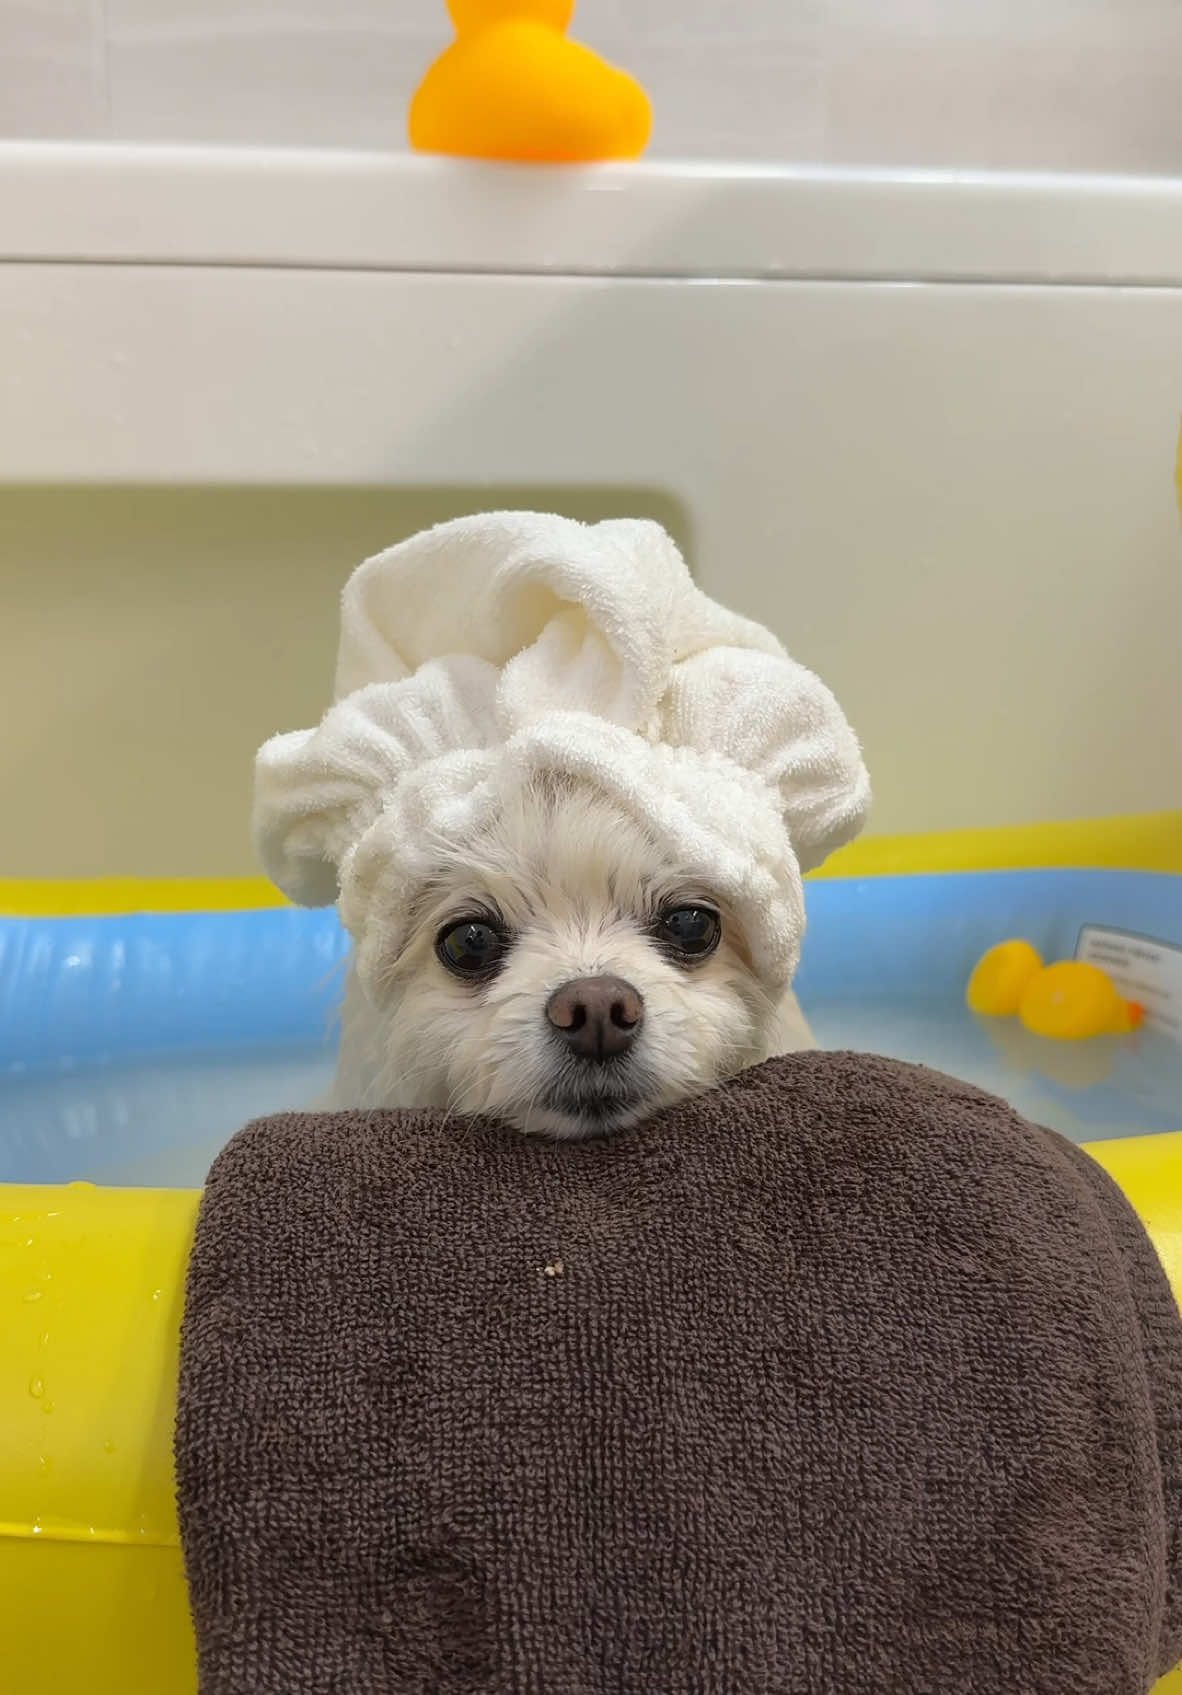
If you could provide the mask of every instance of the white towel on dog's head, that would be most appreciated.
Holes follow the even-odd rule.
[[[680,873],[699,876],[737,911],[761,974],[786,985],[796,967],[804,921],[800,875],[858,833],[869,803],[869,786],[857,741],[829,690],[788,656],[770,631],[723,608],[696,588],[671,538],[655,522],[624,520],[589,526],[553,515],[509,512],[462,518],[413,537],[362,563],[344,588],[334,703],[318,728],[276,736],[261,747],[256,764],[254,829],[262,864],[281,889],[300,904],[338,904],[358,943],[361,974],[398,952],[411,899],[436,862],[432,842],[470,838],[514,786],[563,773],[603,792],[650,831]]]

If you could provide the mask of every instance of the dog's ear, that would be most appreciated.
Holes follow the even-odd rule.
[[[675,665],[663,706],[663,734],[670,743],[721,754],[765,779],[778,791],[782,813],[801,871],[812,869],[861,830],[869,806],[870,788],[858,741],[833,695],[815,675],[785,656],[734,647],[715,647]]]
[[[256,755],[252,828],[255,846],[266,872],[284,893],[301,905],[330,905],[338,896],[340,866],[375,821],[402,777],[426,761],[459,748],[482,748],[493,740],[497,668],[477,658],[457,656],[429,663],[403,682],[372,684],[346,697],[328,711],[318,728],[279,735],[266,742]]]

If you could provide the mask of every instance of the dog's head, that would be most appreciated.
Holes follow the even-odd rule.
[[[437,864],[414,908],[405,945],[365,985],[375,1010],[381,1097],[497,1116],[523,1131],[575,1138],[621,1129],[766,1057],[779,1034],[776,995],[758,976],[738,922],[702,878],[684,875],[637,822],[596,794],[536,783],[512,798],[474,840],[437,846]]]
[[[334,703],[316,728],[272,737],[256,758],[254,830],[262,861],[281,888],[302,904],[335,902],[356,943],[352,994],[342,1031],[343,1075],[366,1075],[351,1103],[440,1105],[500,1115],[525,1129],[566,1136],[625,1126],[763,1057],[776,1039],[776,1002],[788,992],[805,923],[801,875],[859,830],[869,791],[858,743],[828,688],[788,657],[772,633],[716,604],[694,584],[672,540],[654,524],[627,520],[587,527],[554,515],[493,513],[453,522],[403,542],[359,566],[344,591]]]

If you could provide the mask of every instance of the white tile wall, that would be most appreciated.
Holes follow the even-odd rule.
[[[826,46],[826,157],[836,162],[912,163],[1182,173],[1182,4],[1177,0],[829,0]]]
[[[45,138],[90,138],[108,133],[103,61],[104,43],[100,0],[0,0],[0,135]]]
[[[1182,172],[1182,0],[580,0],[575,33],[641,75],[653,95],[657,118],[653,151],[664,156]],[[420,73],[451,32],[440,0],[80,0],[0,0],[0,135],[401,147],[406,103]]]
[[[293,0],[280,5],[248,0],[104,0],[112,133],[122,139],[393,147],[403,145],[406,105],[419,75],[449,31],[442,0],[352,0],[336,5],[317,0]]]

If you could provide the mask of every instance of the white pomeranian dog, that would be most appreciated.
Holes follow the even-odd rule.
[[[717,607],[696,589],[665,532],[645,523],[587,526],[536,514],[496,514],[439,527],[364,564],[345,590],[335,704],[317,730],[276,737],[261,750],[256,773],[255,835],[267,870],[298,901],[336,900],[356,943],[345,998],[337,1076],[329,1104],[338,1107],[424,1107],[492,1116],[525,1133],[575,1139],[624,1129],[772,1055],[814,1045],[790,986],[804,923],[800,869],[857,831],[869,796],[858,746],[827,689],[788,658],[770,633]]]
[[[545,782],[520,795],[473,840],[437,842],[437,870],[414,907],[405,946],[365,985],[351,972],[332,1105],[428,1106],[492,1115],[524,1131],[574,1138],[625,1128],[772,1055],[814,1045],[792,993],[760,978],[738,919],[705,879],[669,859],[658,842],[602,796]]]

